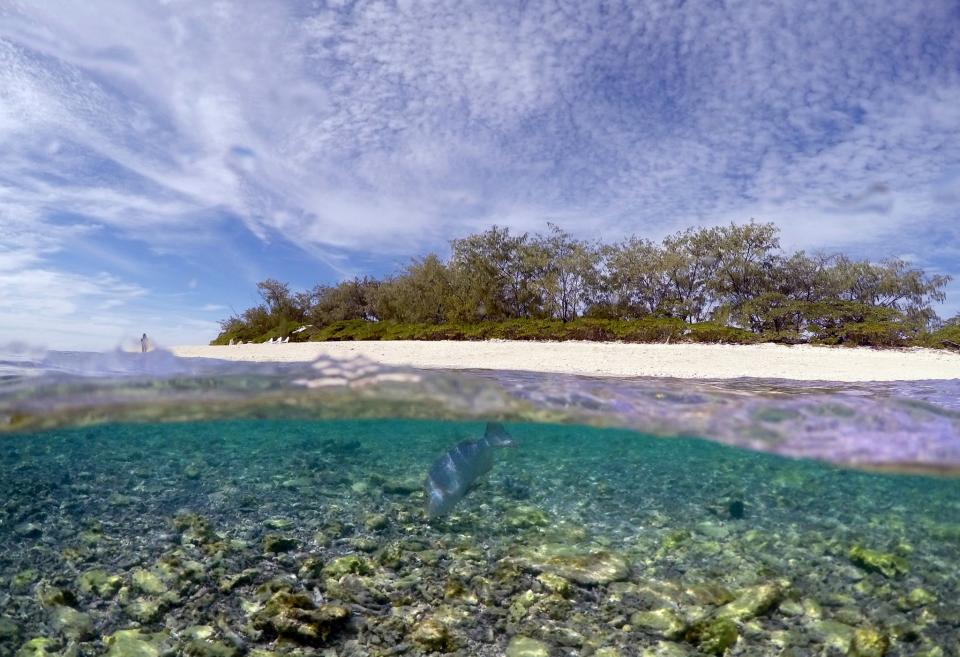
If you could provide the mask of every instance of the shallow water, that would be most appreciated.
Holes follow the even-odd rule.
[[[616,381],[497,372],[450,375],[385,369],[358,362],[260,368],[159,358],[135,360],[116,354],[105,360],[86,356],[11,363],[0,387],[0,563],[0,656],[11,655],[317,655],[621,655],[960,655],[960,487],[956,478],[868,472],[765,453],[804,454],[840,463],[893,469],[954,472],[960,452],[954,382],[876,386],[771,382]],[[432,462],[459,441],[482,436],[486,419],[504,419],[518,446],[497,451],[494,468],[444,519],[425,520],[423,480]]]

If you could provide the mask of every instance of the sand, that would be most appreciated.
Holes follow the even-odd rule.
[[[472,342],[444,341],[383,341],[270,344],[230,346],[182,346],[171,349],[178,356],[266,362],[310,361],[322,356],[340,359],[360,357],[388,365],[403,365],[429,369],[486,369],[552,372],[605,377],[665,377],[722,379],[746,377],[843,381],[882,381],[938,379],[960,379],[960,354],[930,349],[907,349],[887,350],[800,345],[628,344],[617,343],[496,341]]]

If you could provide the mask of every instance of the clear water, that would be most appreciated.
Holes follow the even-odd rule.
[[[113,355],[109,360],[78,356],[8,362],[0,393],[0,602],[0,655],[369,655],[781,655],[960,655],[960,485],[955,477],[909,474],[956,471],[959,438],[953,383],[875,386],[800,385],[777,382],[608,381],[508,373],[438,374],[382,369],[361,363],[319,363],[308,368],[257,368]],[[519,445],[498,451],[493,469],[447,517],[427,522],[422,481],[432,462],[460,440],[481,437],[486,419],[502,419]],[[780,454],[807,454],[821,460],[789,459]],[[899,471],[881,475],[851,465]]]

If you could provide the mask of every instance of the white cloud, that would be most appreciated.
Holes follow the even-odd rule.
[[[17,217],[13,230],[0,223],[0,271],[58,271],[58,256],[79,230],[143,241],[158,254],[175,254],[231,214],[266,242],[280,235],[342,274],[355,273],[354,250],[393,259],[442,245],[447,239],[495,222],[530,230],[549,218],[584,236],[611,239],[631,231],[657,236],[690,225],[754,219],[779,223],[786,244],[807,248],[849,248],[877,257],[910,250],[928,267],[956,256],[960,207],[956,186],[960,162],[960,21],[949,3],[837,2],[739,4],[480,2],[216,3],[173,1],[162,3],[23,3],[0,8],[0,221]],[[123,253],[102,258],[123,270]]]

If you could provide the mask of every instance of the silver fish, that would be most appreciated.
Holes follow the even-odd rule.
[[[466,440],[459,443],[434,462],[430,469],[425,482],[425,488],[427,495],[427,517],[434,518],[446,514],[464,497],[476,481],[490,470],[493,464],[494,448],[514,446],[514,442],[500,423],[487,423],[484,438],[477,440]]]

